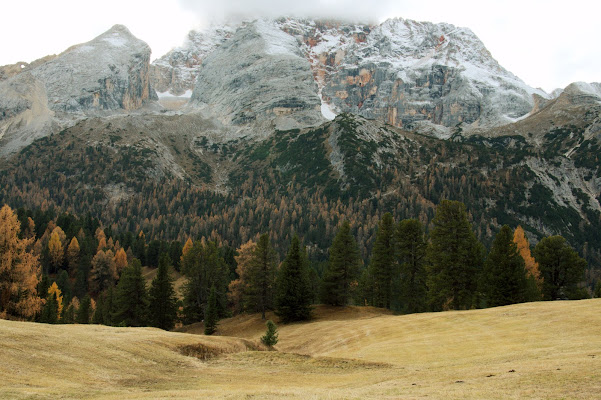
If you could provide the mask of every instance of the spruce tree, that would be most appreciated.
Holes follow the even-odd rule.
[[[91,299],[89,295],[86,295],[82,300],[77,311],[76,322],[79,324],[90,324],[91,303]]]
[[[400,292],[399,297],[402,311],[406,313],[412,313],[423,312],[427,310],[427,281],[426,260],[427,244],[422,224],[416,219],[402,220],[398,225],[396,233],[398,261],[400,268]]]
[[[169,330],[174,327],[177,316],[177,301],[172,280],[169,274],[169,270],[171,262],[170,258],[166,253],[162,253],[159,258],[159,262],[157,275],[153,280],[149,291],[150,303],[149,307],[150,325],[165,330]]]
[[[204,335],[211,335],[216,332],[218,320],[217,298],[215,286],[212,286],[209,297],[208,302],[205,308],[204,329]]]
[[[278,343],[278,338],[277,328],[276,324],[272,321],[268,320],[266,324],[267,328],[265,335],[261,337],[261,342],[265,345],[271,347]]]
[[[114,307],[115,311],[112,316],[115,323],[121,325],[138,327],[147,325],[148,313],[148,297],[145,282],[142,273],[141,264],[139,260],[135,259],[132,262],[123,272],[116,289],[114,301]]]
[[[260,236],[250,261],[249,269],[247,273],[248,283],[244,294],[248,303],[253,305],[260,312],[264,321],[266,310],[273,310],[274,302],[274,298],[277,256],[275,251],[271,245],[268,234],[264,234]]]
[[[540,270],[543,280],[543,300],[553,300],[567,298],[569,299],[581,297],[578,290],[578,285],[583,279],[587,263],[569,245],[563,237],[559,236],[545,237],[537,244],[534,250],[534,256],[539,265]]]
[[[47,298],[42,310],[40,318],[40,322],[44,323],[53,324],[58,323],[58,301],[55,293],[50,293]]]
[[[106,291],[105,291],[98,296],[96,303],[96,308],[93,315],[92,320],[92,324],[101,324],[99,325],[105,324],[104,319],[104,307],[105,309],[104,300]]]
[[[430,265],[428,277],[429,301],[433,310],[454,309],[469,309],[476,303],[478,278],[482,266],[484,255],[484,249],[473,232],[467,216],[465,205],[457,201],[443,200],[437,207],[435,218],[432,220],[433,228],[430,235],[431,243],[428,254]]]
[[[356,242],[350,231],[350,225],[348,221],[344,221],[340,229],[336,235],[329,250],[329,259],[322,283],[321,290],[321,299],[323,303],[336,306],[343,306],[347,305],[353,296],[351,285],[358,281],[361,265],[361,259],[358,247]]]
[[[393,282],[399,272],[395,254],[394,222],[391,213],[385,213],[379,224],[369,266],[372,288],[372,295],[373,301],[371,305],[376,307],[391,308],[393,297],[399,295],[392,292]]]
[[[312,306],[311,308],[312,298],[311,288],[309,279],[308,262],[305,249],[301,247],[298,236],[294,235],[292,239],[290,248],[285,259],[282,264],[278,274],[276,304],[276,313],[284,323],[311,319]]]
[[[486,306],[493,307],[518,303],[526,301],[527,289],[527,281],[526,277],[527,273],[524,260],[519,252],[516,244],[513,240],[513,232],[509,226],[504,225],[494,239],[490,252],[486,260],[482,277],[483,285],[483,293],[485,298]]]
[[[114,298],[115,288],[112,287],[104,292],[103,299],[102,317],[104,325],[110,326],[115,325],[114,321],[112,316],[114,312]]]

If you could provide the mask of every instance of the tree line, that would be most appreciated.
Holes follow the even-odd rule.
[[[44,213],[16,212],[5,205],[0,211],[0,316],[52,323],[95,323],[126,326],[154,326],[164,329],[172,329],[178,321],[188,324],[203,320],[207,334],[214,332],[219,319],[241,312],[276,312],[282,322],[311,319],[312,304],[321,303],[337,306],[364,305],[387,308],[399,313],[408,313],[489,307],[529,301],[584,298],[591,295],[580,285],[587,263],[559,236],[546,237],[532,251],[523,230],[503,226],[497,234],[488,253],[476,237],[468,218],[465,206],[460,202],[444,200],[438,205],[428,236],[420,220],[408,219],[395,222],[391,214],[385,214],[378,223],[376,236],[367,264],[363,260],[349,220],[342,222],[329,248],[327,262],[321,265],[310,261],[307,249],[294,233],[282,263],[267,233],[234,249],[223,242],[201,238],[197,240],[188,239],[183,246],[180,242],[146,241],[145,234],[114,233],[89,216],[80,219],[64,214],[53,220],[46,220]],[[181,300],[176,294],[171,275],[176,271],[186,277]],[[147,289],[141,265],[156,267],[156,275]],[[594,295],[601,296],[601,284],[597,284]]]

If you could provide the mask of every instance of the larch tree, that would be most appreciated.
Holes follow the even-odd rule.
[[[27,319],[34,317],[41,309],[43,301],[37,294],[37,287],[41,274],[41,270],[38,257],[28,250],[34,239],[19,239],[20,224],[16,215],[10,207],[6,205],[0,209],[0,318],[5,318],[9,316]]]
[[[374,245],[372,250],[370,263],[368,267],[372,285],[372,305],[376,307],[391,308],[393,297],[398,294],[393,292],[393,284],[399,272],[395,254],[395,238],[394,221],[390,213],[385,213],[379,224]]]
[[[272,310],[274,306],[274,296],[276,280],[277,255],[270,242],[269,234],[262,234],[259,238],[250,260],[248,275],[248,282],[245,293],[248,303],[255,310],[261,312],[262,319],[265,320],[267,310]]]
[[[477,288],[484,257],[484,249],[472,230],[464,204],[457,201],[443,200],[437,207],[435,218],[432,220],[433,228],[430,235],[431,241],[428,256],[430,262],[428,278],[429,296],[430,307],[434,310],[457,309],[470,309],[476,301]]]
[[[127,267],[128,263],[127,255],[124,249],[120,248],[116,253],[114,257],[115,266],[117,274],[120,275],[125,268]]]
[[[423,227],[420,221],[416,219],[409,219],[399,222],[397,227],[396,234],[398,262],[400,271],[400,291],[399,296],[401,308],[400,311],[407,313],[415,313],[427,311],[427,274],[426,263],[427,243]]]
[[[350,230],[350,223],[345,220],[335,237],[329,250],[329,260],[323,278],[321,289],[321,299],[323,303],[336,306],[343,306],[348,305],[353,296],[352,288],[356,286],[362,263],[358,246]]]
[[[275,309],[276,313],[284,323],[311,319],[313,292],[312,294],[309,278],[309,267],[305,248],[300,246],[300,241],[297,235],[294,235],[287,255],[282,264],[278,273],[277,280],[276,305]]]
[[[483,289],[483,293],[485,298],[486,306],[492,307],[520,303],[527,300],[527,285],[525,265],[524,260],[518,251],[517,246],[513,239],[514,235],[510,227],[505,224],[495,237],[490,251],[484,265],[484,269],[482,277]]]
[[[78,239],[74,236],[71,240],[67,248],[66,257],[67,255],[67,263],[70,277],[75,277],[77,273],[79,262],[80,251],[80,247]]]
[[[48,244],[48,253],[50,260],[51,266],[53,267],[52,271],[58,271],[61,267],[63,263],[64,255],[64,251],[63,244],[61,241],[61,237],[60,232],[62,232],[61,228],[57,226],[52,232]]]
[[[110,250],[105,251],[99,250],[92,260],[91,264],[92,268],[90,272],[90,289],[97,293],[100,293],[106,289],[113,286],[118,277],[113,252]]]
[[[538,264],[532,255],[529,242],[522,227],[518,226],[515,230],[513,240],[516,244],[519,253],[524,260],[527,273],[527,301],[535,301],[540,300],[543,286],[543,280]]]
[[[159,258],[159,262],[157,274],[153,280],[149,292],[149,319],[150,325],[165,330],[169,330],[174,327],[177,316],[177,300],[169,270],[171,262],[170,258],[166,253],[162,253]]]
[[[583,279],[587,263],[569,245],[563,237],[559,236],[550,236],[542,239],[536,246],[534,250],[534,256],[539,265],[543,280],[543,300],[553,300],[565,298],[579,298],[578,285]]]
[[[236,251],[237,255],[235,256],[236,266],[235,274],[239,277],[236,279],[231,281],[228,286],[228,298],[232,306],[235,313],[239,313],[248,308],[248,303],[246,298],[246,294],[248,291],[249,279],[248,275],[252,256],[256,246],[256,242],[249,240],[248,242],[241,245]]]
[[[51,296],[55,296],[55,297],[57,304],[57,319],[60,320],[62,315],[63,309],[63,296],[61,291],[56,282],[53,282],[49,289],[48,290],[48,295]]]

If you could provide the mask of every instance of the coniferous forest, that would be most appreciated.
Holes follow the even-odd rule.
[[[91,323],[121,326],[149,326],[171,329],[180,323],[187,324],[204,321],[206,335],[215,332],[219,319],[243,312],[275,311],[282,323],[310,319],[313,304],[376,306],[403,313],[481,308],[539,300],[578,299],[601,295],[601,281],[592,290],[585,285],[586,262],[559,236],[546,237],[532,249],[522,229],[503,225],[488,249],[477,239],[464,203],[444,199],[437,207],[429,230],[417,219],[394,220],[389,212],[378,221],[374,241],[366,257],[362,256],[356,234],[361,228],[345,220],[340,222],[325,259],[310,257],[301,237],[291,232],[292,238],[285,247],[276,245],[267,232],[235,248],[220,238],[190,236],[185,242],[148,239],[144,232],[120,232],[104,226],[95,218],[64,213],[56,216],[52,210],[14,210],[5,205],[0,211],[0,289],[0,310],[2,317],[53,323]],[[184,275],[185,283],[179,295],[174,288],[172,274]],[[142,266],[158,270],[149,285],[143,275]]]

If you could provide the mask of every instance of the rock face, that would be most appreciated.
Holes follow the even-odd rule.
[[[121,110],[129,111],[138,109],[148,102],[157,98],[156,94],[150,85],[149,74],[150,48],[146,43],[134,37],[125,26],[116,25],[108,31],[89,42],[74,46],[57,56],[49,56],[29,64],[23,63],[3,67],[0,71],[0,138],[4,141],[3,152],[12,151],[40,136],[48,133],[47,128],[57,121],[65,122],[81,116]]]
[[[289,129],[299,127],[316,125],[323,121],[320,110],[321,103],[317,94],[318,88],[312,75],[310,64],[301,51],[297,39],[281,30],[271,21],[259,20],[240,28],[233,37],[219,47],[205,59],[199,71],[191,102],[192,107],[199,107],[216,117],[226,125],[243,125],[253,123],[274,122],[278,129]]]
[[[542,100],[549,99],[549,95],[538,89],[532,88],[499,65],[479,39],[468,29],[446,24],[425,23],[400,19],[391,19],[377,26],[333,21],[282,18],[261,23],[286,33],[298,41],[295,46],[286,36],[275,35],[281,43],[286,43],[309,62],[317,88],[316,94],[321,98],[324,115],[345,112],[350,112],[384,121],[396,126],[412,129],[423,127],[453,127],[462,123],[464,129],[491,127],[513,122],[531,111],[535,105],[534,95]],[[229,38],[215,28],[202,34],[195,33],[200,40],[189,40],[184,50],[169,54],[169,76],[191,76],[189,54],[202,54],[207,62],[214,52],[219,52],[219,61],[231,72],[231,65],[245,66],[245,62],[228,59],[226,55],[237,56],[241,54],[222,50],[235,47],[230,41],[241,42],[239,33]],[[180,93],[191,88],[189,80],[180,79],[170,86],[162,84],[163,79],[154,78],[158,88]],[[252,29],[253,23],[242,23],[242,30]],[[196,84],[198,93],[205,92],[200,81]],[[288,82],[298,78],[292,75],[287,77]],[[278,77],[286,71],[280,69]],[[211,68],[216,69],[214,59]]]
[[[192,31],[190,32],[183,46],[175,48],[152,63],[150,67],[150,77],[153,88],[158,92],[178,96],[185,95],[186,92],[191,91],[194,87],[199,68],[205,57],[233,35],[235,28],[231,26],[225,26],[221,27],[213,27],[204,32]]]

